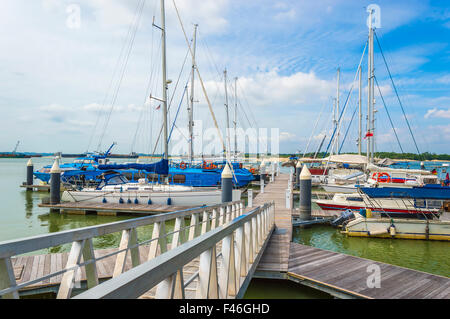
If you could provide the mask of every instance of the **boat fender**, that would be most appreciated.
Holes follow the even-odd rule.
[[[131,204],[132,202],[130,198],[128,198],[127,203],[127,204]]]
[[[172,200],[173,199],[169,198],[167,200],[167,205],[170,205],[168,206],[172,205]]]
[[[135,197],[134,204],[138,205],[136,204],[139,204],[139,200],[136,198]]]
[[[119,200],[119,204],[124,204],[124,202],[123,198],[120,198]]]
[[[150,198],[148,201],[148,205],[152,205],[152,200]]]
[[[393,238],[396,234],[396,229],[395,225],[392,224],[389,228],[389,233]]]
[[[103,198],[103,203],[105,203],[106,205],[107,202],[106,198]]]
[[[379,229],[381,230],[377,230],[370,232],[372,231],[368,231],[368,235],[371,236],[375,236],[384,234],[388,233],[388,229]]]

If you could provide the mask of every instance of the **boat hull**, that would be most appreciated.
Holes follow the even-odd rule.
[[[363,203],[361,204],[335,203],[330,200],[317,200],[316,203],[322,210],[340,210],[344,211],[349,209],[355,212],[358,212],[362,209],[370,209],[374,212],[382,214],[388,213],[402,216],[407,215],[418,215],[427,214],[425,215],[435,214],[439,211],[435,210],[432,210],[412,208],[404,207],[405,208],[398,207],[380,206],[383,208],[377,207],[371,207]]]
[[[168,192],[162,191],[160,192],[144,191],[137,192],[133,191],[126,191],[122,192],[118,191],[112,192],[107,192],[99,190],[94,190],[90,191],[65,191],[62,195],[62,202],[78,202],[101,203],[121,203],[121,198],[124,203],[135,203],[136,199],[139,204],[143,204],[168,205],[168,200],[170,197],[170,205],[181,206],[196,207],[206,205],[208,206],[215,205],[222,203],[221,190],[189,191],[176,191]],[[241,190],[233,190],[232,199],[234,201],[239,201],[241,198]]]
[[[433,220],[428,221],[413,219],[400,219],[378,218],[376,219],[360,217],[348,223],[345,229],[346,234],[353,237],[372,237],[385,238],[433,240],[450,241],[450,221]],[[391,233],[390,229],[391,225],[395,226],[395,232]]]

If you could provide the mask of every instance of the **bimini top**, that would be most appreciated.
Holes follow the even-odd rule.
[[[321,160],[323,161],[327,161],[336,163],[357,164],[368,164],[367,157],[362,155],[348,154],[341,154],[339,155],[332,155]]]

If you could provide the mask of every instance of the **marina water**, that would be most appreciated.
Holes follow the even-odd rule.
[[[114,222],[134,218],[133,216],[117,216],[73,215],[49,213],[49,209],[38,207],[43,197],[48,197],[49,193],[27,192],[18,186],[26,180],[26,164],[29,159],[0,159],[0,183],[2,208],[0,212],[0,241],[10,240],[90,226]],[[293,241],[302,244],[391,264],[444,276],[450,277],[450,243],[446,242],[413,240],[395,240],[371,238],[353,238],[340,234],[339,230],[328,226],[316,226],[306,229],[293,229]],[[246,297],[251,298],[329,298],[326,294],[285,281],[256,280],[249,286]],[[118,247],[120,240],[120,234],[116,233],[98,238],[94,242],[95,249]],[[53,162],[53,158],[33,158],[34,169],[38,169]],[[151,225],[148,229],[144,227],[138,234],[139,240],[150,239],[152,232]],[[70,244],[45,251],[39,253],[55,253],[70,250]],[[270,296],[265,292],[270,285]],[[166,225],[169,231],[174,225]],[[63,161],[71,161],[74,159],[63,159]]]

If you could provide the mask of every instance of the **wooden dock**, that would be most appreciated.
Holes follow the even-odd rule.
[[[267,184],[263,193],[259,193],[253,200],[253,208],[247,207],[244,212],[249,212],[256,207],[273,202],[275,206],[274,222],[275,228],[270,238],[261,249],[260,259],[255,261],[256,271],[253,277],[287,279],[324,291],[338,298],[391,299],[450,299],[450,278],[431,274],[361,258],[298,244],[292,242],[293,223],[292,219],[297,211],[286,208],[286,192],[289,176],[281,173],[274,182]],[[21,256],[12,259],[14,274],[18,283],[29,281],[63,269],[68,259],[68,253],[34,256]],[[98,213],[118,212],[144,214],[183,209],[172,206],[121,204],[96,204],[90,207],[85,203],[67,203],[58,205],[39,205],[55,209],[78,211],[87,213],[94,211]],[[98,275],[99,280],[106,280],[112,277],[116,257],[113,256],[97,261]],[[28,288],[33,290],[58,287],[61,281],[61,275],[33,285]],[[183,278],[190,278],[199,266],[197,258],[183,268]],[[339,212],[324,212],[320,210],[313,210],[313,217],[335,217]],[[143,246],[138,249],[142,260],[146,260],[149,247]],[[115,250],[106,249],[94,251],[97,259]],[[186,293],[190,294],[189,289],[196,290],[196,282],[192,281]],[[131,269],[131,260],[127,260],[125,270]],[[147,294],[143,298],[153,298],[154,291]],[[82,267],[82,281],[85,277],[84,267]]]
[[[264,193],[259,193],[254,199],[252,204],[256,207],[265,203],[275,201],[275,222],[276,228],[261,259],[256,272],[269,272],[274,273],[287,272],[289,261],[289,247],[292,237],[292,217],[291,210],[286,208],[286,200],[285,195],[288,183],[289,175],[287,174],[281,174],[275,178],[275,181],[265,186]]]
[[[40,204],[37,206],[56,210],[60,210],[66,213],[71,214],[85,215],[89,214],[106,215],[128,214],[143,215],[149,215],[177,211],[186,209],[189,207],[179,206],[161,205],[131,204],[105,203],[71,202],[68,202],[55,205],[47,204]]]
[[[296,210],[286,209],[286,191],[288,183],[289,175],[281,174],[276,180],[265,187],[265,192],[254,199],[254,205],[259,205],[264,202],[275,200],[275,219],[276,229],[270,240],[257,269],[256,277],[267,278],[284,278],[324,291],[338,298],[395,299],[405,299],[409,298],[424,299],[450,299],[450,278],[431,274],[339,253],[302,245],[292,242],[292,218],[298,214]],[[369,288],[367,282],[371,273],[369,266],[380,270],[380,288]],[[320,209],[312,210],[312,217],[334,218],[340,215],[340,211],[324,211]]]
[[[450,278],[436,275],[361,258],[294,243],[290,243],[289,267],[287,277],[292,280],[330,293],[345,298],[388,299],[450,299]],[[375,276],[378,270],[380,277],[379,286],[376,282]]]

